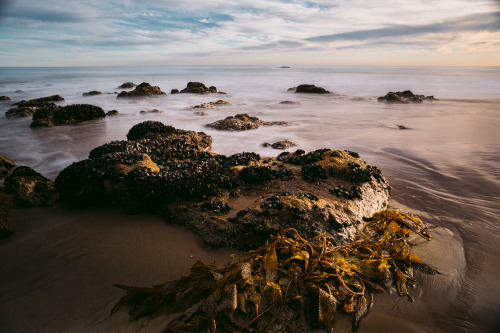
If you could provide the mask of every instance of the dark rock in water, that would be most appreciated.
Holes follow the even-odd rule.
[[[16,164],[15,161],[12,160],[4,156],[0,155],[0,179],[5,177],[8,173],[10,170],[14,168]]]
[[[20,166],[15,169],[4,181],[5,192],[11,194],[15,195],[16,205],[22,207],[33,207],[46,206],[52,204],[54,200],[55,191],[53,182],[43,176],[34,170],[26,166]]]
[[[0,224],[0,241],[5,239],[9,237],[13,234],[13,232],[8,226]]]
[[[141,114],[158,113],[165,113],[165,111],[160,109],[153,109],[149,110],[141,110],[140,112]]]
[[[404,129],[409,129],[409,128],[403,125],[395,125],[399,128],[398,129],[406,130]]]
[[[300,102],[287,100],[286,101],[282,101],[278,103],[280,104],[300,104]]]
[[[1,97],[0,95],[0,101],[9,101],[12,99],[8,96],[6,96],[2,95]]]
[[[179,93],[179,90],[177,89],[171,89],[171,94],[175,94]]]
[[[81,122],[103,118],[106,116],[105,112],[99,107],[87,104],[75,104],[62,107],[52,104],[42,108],[38,108],[33,116],[33,120],[30,126],[31,128],[44,127],[49,127],[61,125],[67,125],[76,124]]]
[[[284,125],[288,125],[288,123],[283,121],[279,122],[269,122],[263,121],[256,117],[252,117],[245,113],[246,114],[238,114],[234,116],[230,116],[222,120],[217,121],[206,125],[208,127],[214,128],[220,130],[237,131],[241,131],[255,129],[261,126]]]
[[[410,90],[407,90],[402,92],[389,92],[384,96],[379,97],[377,100],[378,102],[397,103],[421,103],[425,100],[430,101],[438,100],[431,96],[417,95],[413,94]]]
[[[86,96],[91,96],[100,95],[103,93],[99,91],[91,91],[87,93],[84,93],[81,95]]]
[[[111,110],[107,112],[106,115],[107,116],[113,116],[121,114],[116,110]]]
[[[322,87],[318,87],[314,85],[308,84],[303,84],[298,86],[297,86],[295,90],[296,93],[304,93],[323,94],[330,94],[333,93],[329,91]]]
[[[32,117],[35,112],[36,112],[37,108],[38,107],[31,106],[33,107],[27,106],[23,107],[17,107],[9,109],[5,114],[5,115],[8,119],[13,118]]]
[[[279,149],[284,150],[294,146],[296,146],[296,144],[291,141],[287,140],[280,140],[282,141],[278,141],[272,144],[271,143],[271,147],[275,149]]]
[[[129,133],[129,141],[115,141],[94,149],[86,160],[74,163],[61,172],[55,182],[61,201],[81,204],[98,204],[107,203],[121,208],[128,212],[149,211],[164,216],[169,221],[187,226],[197,232],[204,241],[213,246],[231,246],[241,249],[253,248],[262,244],[270,234],[275,234],[282,229],[292,227],[309,239],[326,231],[328,239],[338,244],[353,239],[355,234],[363,225],[363,219],[386,207],[389,199],[389,185],[378,169],[369,166],[359,158],[349,152],[324,149],[308,153],[299,150],[295,153],[284,153],[277,158],[262,158],[256,153],[244,153],[226,156],[204,151],[194,138],[201,133],[182,134],[187,132],[156,122],[145,122],[134,126]],[[350,200],[341,190],[332,194],[331,189],[355,189]]]
[[[231,104],[230,102],[223,100],[219,100],[215,102],[207,102],[197,105],[192,106],[190,107],[194,109],[203,108],[214,108],[218,105],[224,105]]]
[[[191,93],[202,94],[206,94],[214,92],[217,92],[217,88],[213,86],[209,87],[211,88],[206,87],[203,83],[199,82],[190,82],[186,85],[188,86],[179,92],[182,93]]]
[[[167,94],[165,93],[157,86],[151,86],[149,83],[143,82],[134,89],[135,90],[129,91],[122,91],[122,92],[118,94],[117,98],[128,97],[140,97],[158,95],[163,95]]]
[[[124,83],[117,88],[120,88],[125,89],[134,88],[136,85],[132,82],[126,82]]]
[[[37,107],[43,104],[47,103],[60,101],[64,101],[64,98],[59,95],[53,95],[51,96],[43,97],[26,101],[24,100],[13,104],[14,106],[25,107],[33,107],[33,106]]]

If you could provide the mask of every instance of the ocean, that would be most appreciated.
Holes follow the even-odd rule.
[[[420,276],[413,303],[394,295],[376,295],[374,307],[362,323],[360,332],[376,332],[369,320],[389,315],[390,320],[416,332],[494,332],[500,322],[500,227],[500,67],[418,67],[292,66],[286,69],[275,66],[183,66],[139,67],[8,68],[0,68],[0,95],[8,95],[13,101],[0,101],[0,154],[14,159],[18,165],[27,165],[53,180],[65,166],[87,157],[91,149],[114,140],[123,140],[131,126],[146,120],[157,120],[181,129],[203,131],[213,137],[212,151],[221,154],[256,152],[264,156],[275,156],[282,152],[262,144],[287,139],[306,151],[322,148],[346,149],[358,152],[367,163],[379,167],[392,186],[391,206],[416,213],[430,226],[435,239],[416,246],[416,252],[444,274],[437,276]],[[83,103],[101,106],[105,111],[118,110],[120,115],[76,125],[31,130],[29,118],[8,119],[3,115],[13,102],[58,94],[65,98],[61,105]],[[266,121],[288,121],[290,126],[271,126],[243,132],[228,132],[207,128],[206,124],[239,113],[247,113]],[[127,81],[136,83],[147,82],[161,88],[168,95],[139,99],[117,99],[118,86]],[[410,90],[416,94],[432,95],[439,100],[418,104],[387,104],[376,101],[388,92]],[[227,95],[170,94],[171,89],[183,89],[189,81],[197,81],[224,91]],[[300,84],[314,84],[332,91],[332,95],[296,94],[287,90]],[[224,98],[232,104],[211,109],[193,110],[191,106]],[[140,114],[139,110],[164,109],[162,114]],[[85,97],[81,94],[94,90],[103,91],[102,95]],[[294,101],[299,103],[280,105],[280,101]],[[373,320],[373,326],[381,322]]]

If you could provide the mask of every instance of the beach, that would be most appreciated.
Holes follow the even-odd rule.
[[[213,138],[211,151],[220,154],[255,152],[265,156],[275,156],[282,152],[261,144],[287,139],[306,151],[324,148],[355,150],[368,163],[380,169],[392,187],[390,206],[414,213],[430,226],[434,239],[415,245],[415,252],[444,274],[437,276],[419,275],[413,303],[392,294],[377,294],[372,308],[361,324],[359,332],[397,331],[420,332],[495,332],[500,318],[499,285],[495,279],[500,273],[499,222],[500,208],[500,100],[496,92],[500,90],[500,72],[499,68],[448,67],[317,67],[279,68],[270,66],[192,67],[71,68],[0,69],[4,80],[0,87],[2,95],[9,95],[15,101],[59,94],[66,99],[61,105],[83,103],[100,106],[106,111],[117,109],[121,115],[75,125],[31,130],[29,118],[8,119],[2,115],[11,105],[4,102],[0,106],[0,153],[33,168],[52,180],[69,164],[86,158],[93,148],[114,140],[124,140],[129,128],[142,121],[155,120],[186,130],[204,131]],[[172,280],[189,273],[189,268],[198,260],[223,265],[234,249],[211,249],[189,230],[149,214],[130,215],[109,207],[75,208],[60,203],[51,207],[13,210],[9,221],[15,234],[0,243],[1,268],[0,281],[0,326],[6,332],[157,332],[165,326],[166,318],[130,322],[125,309],[111,316],[109,312],[124,293],[112,284],[148,286]],[[288,121],[290,126],[262,127],[252,131],[228,132],[207,128],[206,124],[238,113],[247,113],[267,121]],[[160,86],[168,95],[138,100],[116,99],[117,86],[126,81],[145,82]],[[418,104],[389,104],[376,102],[379,95],[408,89],[417,94],[433,95],[439,100]],[[170,89],[183,88],[189,81],[199,81],[228,93],[220,96],[181,94],[170,95]],[[303,83],[314,83],[335,92],[327,96],[300,95],[286,90]],[[189,107],[222,98],[232,104],[205,110],[204,116]],[[162,114],[139,114],[140,109],[164,109]],[[81,94],[95,89],[104,91],[104,95],[85,97]],[[349,325],[339,322],[336,327],[341,331],[349,331]],[[290,99],[296,104],[279,104]]]

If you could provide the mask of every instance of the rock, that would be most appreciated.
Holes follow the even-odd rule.
[[[282,101],[278,103],[280,104],[300,104],[300,102],[287,100],[286,101]]]
[[[378,102],[397,103],[421,103],[425,100],[430,101],[438,100],[431,96],[417,95],[413,94],[410,90],[407,90],[402,92],[389,92],[384,96],[379,97],[377,100]]]
[[[59,95],[53,95],[51,96],[43,97],[26,101],[24,100],[13,104],[14,106],[25,107],[37,107],[44,104],[52,102],[63,101],[64,101],[64,98]]]
[[[121,114],[116,110],[111,110],[107,112],[106,115],[107,116],[113,116]]]
[[[209,87],[211,88],[206,87],[203,83],[197,82],[190,82],[186,85],[188,86],[179,92],[182,93],[188,93],[205,94],[217,92],[217,88],[213,86]]]
[[[38,107],[33,107],[28,106],[24,107],[17,107],[9,109],[5,114],[5,115],[8,119],[13,118],[32,117],[35,112],[36,112],[37,108]]]
[[[55,194],[53,182],[43,176],[34,170],[26,166],[20,166],[15,169],[4,181],[5,192],[11,194],[15,195],[16,205],[22,207],[33,207],[46,206],[53,203]]]
[[[408,129],[409,129],[409,128],[403,125],[396,125],[398,128],[399,129],[403,130]]]
[[[191,108],[214,108],[218,105],[232,104],[230,102],[223,100],[219,100],[215,102],[207,102],[197,105],[191,106]]]
[[[329,91],[324,88],[309,84],[303,84],[296,87],[295,90],[296,93],[305,93],[324,94],[329,94],[333,93]]]
[[[0,241],[1,241],[9,237],[13,234],[13,231],[8,226],[1,224],[0,225]]]
[[[8,173],[10,170],[14,168],[16,164],[15,161],[12,160],[4,156],[0,155],[0,179],[4,178]]]
[[[140,97],[144,96],[161,95],[167,95],[157,86],[152,86],[148,83],[144,82],[134,88],[134,90],[130,91],[122,91],[122,92],[118,94],[117,98],[130,97]]]
[[[179,90],[177,89],[171,89],[171,94],[175,94],[179,93]]]
[[[2,95],[1,97],[0,95],[0,101],[10,101],[11,99],[10,97]]]
[[[245,113],[246,114],[238,114],[234,116],[230,116],[222,120],[217,121],[206,125],[208,127],[214,128],[220,130],[239,131],[255,129],[261,126],[284,125],[288,125],[288,123],[283,121],[277,122],[269,122],[263,121],[256,117],[252,117]]]
[[[270,145],[271,147],[275,149],[279,149],[283,150],[296,146],[296,144],[288,140],[281,140],[283,141],[278,141]]]
[[[75,104],[62,107],[52,104],[45,107],[37,109],[37,110],[33,116],[33,120],[30,126],[31,128],[44,127],[49,127],[61,125],[67,125],[76,124],[81,122],[103,118],[106,116],[105,112],[99,107],[87,104]]]
[[[153,109],[149,110],[142,110],[139,112],[143,114],[150,113],[165,113],[165,111],[160,109]]]
[[[91,91],[87,93],[83,93],[82,96],[91,96],[100,95],[103,93],[99,91]]]
[[[126,82],[124,83],[117,88],[121,89],[119,88],[125,89],[134,88],[136,85],[132,82]]]
[[[129,141],[115,141],[94,149],[86,160],[74,163],[60,173],[55,182],[61,201],[88,205],[107,203],[130,212],[148,211],[163,216],[169,221],[187,226],[197,232],[204,241],[213,246],[229,246],[246,249],[262,245],[269,236],[285,228],[295,228],[308,239],[325,232],[330,241],[339,244],[353,239],[356,233],[364,224],[363,219],[386,207],[389,199],[389,185],[379,170],[368,165],[354,152],[324,149],[306,153],[301,149],[293,153],[282,153],[278,157],[264,158],[254,153],[244,153],[227,156],[211,153],[203,150],[193,137],[201,134],[181,135],[186,132],[158,122],[143,122],[133,127],[128,134]]]

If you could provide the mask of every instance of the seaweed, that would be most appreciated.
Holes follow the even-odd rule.
[[[129,314],[132,319],[163,314],[178,315],[168,323],[165,332],[301,332],[319,328],[332,333],[336,317],[340,312],[352,317],[352,326],[355,331],[373,303],[373,292],[395,288],[401,296],[410,297],[408,287],[416,283],[412,275],[413,267],[427,274],[440,274],[437,270],[429,266],[415,254],[410,252],[407,237],[414,232],[427,240],[431,239],[420,219],[412,215],[393,210],[386,210],[375,214],[368,220],[357,241],[335,246],[328,242],[324,233],[309,241],[300,236],[295,229],[285,229],[278,235],[270,237],[264,245],[257,249],[246,253],[237,261],[232,254],[227,264],[221,268],[198,261],[191,269],[191,274],[178,280],[149,288],[114,285],[127,291],[126,295],[113,307],[112,314],[125,304],[130,307]]]

